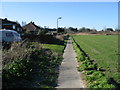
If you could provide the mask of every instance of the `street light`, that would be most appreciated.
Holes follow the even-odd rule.
[[[57,20],[57,34],[58,32],[58,20],[61,19],[62,19],[62,17],[58,17]]]

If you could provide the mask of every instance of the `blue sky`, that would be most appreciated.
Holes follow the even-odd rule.
[[[113,28],[117,28],[118,22],[118,3],[116,2],[2,2],[2,13],[0,16],[0,17],[5,18],[5,17],[9,19],[9,20],[18,21],[20,24],[22,21],[26,21],[28,24],[30,21],[34,21],[35,23],[36,24],[43,27],[45,26],[49,26],[51,28],[56,28],[57,20],[57,19],[60,15],[62,18],[63,19],[59,20],[59,27],[73,27],[78,28],[78,29],[82,27],[93,28],[99,30],[110,27]]]

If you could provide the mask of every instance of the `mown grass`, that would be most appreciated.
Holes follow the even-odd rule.
[[[50,49],[59,54],[62,54],[65,46],[64,45],[60,45],[50,44],[44,44],[40,45],[44,48],[46,48]]]
[[[118,36],[116,35],[92,35],[94,36],[90,35],[80,35],[82,36],[78,35],[80,36],[76,35],[73,35],[73,37],[77,43],[82,49],[90,58],[90,59],[95,61],[98,65],[106,70],[105,73],[108,76],[106,77],[112,78],[116,81],[118,82],[116,83],[120,83],[120,80],[118,72],[119,71],[118,64],[118,57],[120,54],[118,54]]]
[[[105,76],[104,72],[100,66],[97,66],[99,65],[91,60],[90,59],[84,52],[76,42],[73,38],[73,46],[77,54],[77,59],[79,63],[78,70],[79,71],[83,73],[84,74],[84,78],[87,82],[87,87],[90,88],[115,88],[116,86],[111,83],[110,82],[109,78]]]

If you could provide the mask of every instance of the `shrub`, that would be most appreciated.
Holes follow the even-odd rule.
[[[10,58],[10,61],[6,63],[5,64],[3,68],[3,74],[2,72],[3,80],[3,87],[17,87],[17,82],[15,82],[13,81],[18,79],[16,78],[22,79],[20,80],[24,79],[27,80],[31,80],[31,78],[33,79],[32,75],[37,73],[41,76],[38,77],[44,81],[39,82],[40,85],[51,86],[52,86],[52,83],[55,83],[57,78],[58,73],[55,71],[57,70],[56,67],[60,64],[61,60],[61,57],[56,54],[54,54],[54,52],[48,49],[42,49],[40,45],[41,44],[36,43],[32,44],[33,43],[29,44],[29,47],[31,48],[24,47],[26,46],[22,47],[18,47],[19,49],[16,48],[16,49],[5,51],[7,52],[3,54],[6,54],[8,53],[12,56],[5,57],[4,59],[8,59],[9,60]],[[16,51],[16,54],[12,55],[13,54],[10,54],[10,52],[13,53],[13,51]],[[27,52],[28,51],[30,52]]]

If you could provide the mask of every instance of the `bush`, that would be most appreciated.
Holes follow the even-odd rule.
[[[34,64],[31,62],[33,62],[33,58],[30,58],[33,56],[33,52],[35,55],[36,51],[37,50],[30,48],[26,48],[25,46],[21,46],[20,48],[20,44],[16,43],[14,45],[14,49],[13,47],[11,51],[11,49],[7,51],[4,51],[3,58],[3,63],[4,61],[3,66],[3,75],[2,73],[4,80],[9,79],[11,78],[9,77],[24,77],[28,76],[32,69],[32,66],[30,65]],[[39,52],[41,49],[40,45],[39,47],[36,48],[39,48],[40,46]],[[37,58],[37,55],[36,56]]]
[[[56,54],[54,54],[54,52],[48,49],[42,49],[39,43],[37,43],[31,44],[33,43],[29,44],[29,47],[31,48],[26,48],[25,45],[23,49],[23,47],[18,47],[19,49],[16,48],[16,49],[5,51],[7,52],[3,54],[7,54],[8,53],[12,56],[7,56],[3,59],[7,59],[10,60],[9,62],[5,63],[4,67],[3,68],[3,74],[2,72],[3,80],[3,88],[15,87],[20,86],[17,81],[18,77],[22,82],[22,79],[27,80],[29,80],[29,83],[34,77],[31,75],[36,74],[40,74],[39,79],[41,79],[42,80],[38,83],[41,85],[50,86],[54,85],[52,84],[57,82],[56,81],[58,74],[56,71],[57,70],[56,67],[60,64],[61,60],[61,58],[60,56],[56,56]],[[12,52],[16,52],[16,54],[11,54],[9,53],[14,53]],[[24,51],[24,55],[23,53]],[[28,51],[30,52],[27,52]]]

